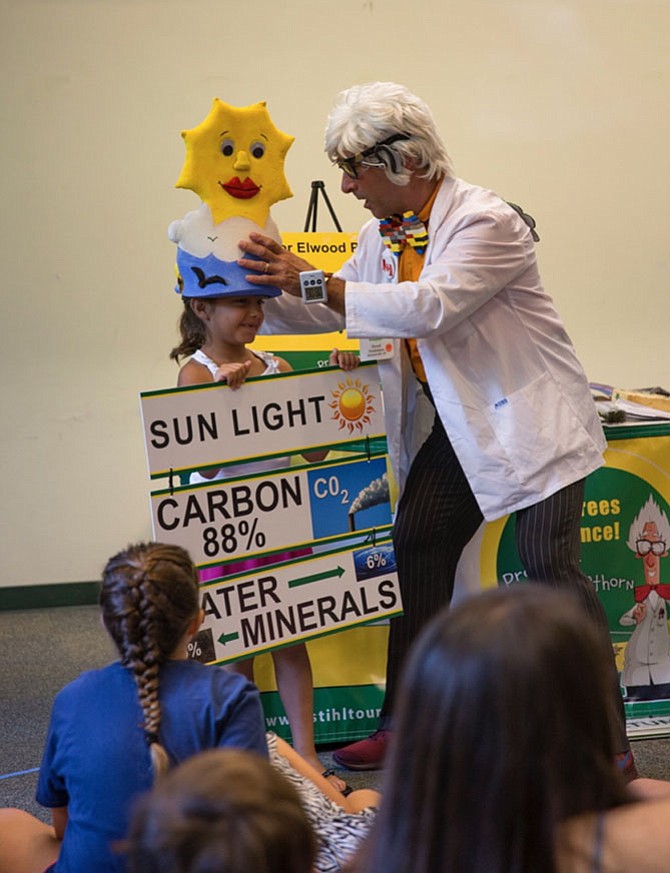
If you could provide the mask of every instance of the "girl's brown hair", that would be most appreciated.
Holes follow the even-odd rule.
[[[117,648],[122,662],[133,674],[144,716],[143,726],[150,749],[154,775],[159,776],[168,769],[168,756],[159,740],[161,713],[158,691],[160,666],[170,658],[198,611],[199,603],[197,574],[188,552],[179,546],[150,542],[133,545],[109,559],[103,573],[100,600],[103,621]]]
[[[183,298],[184,308],[178,323],[181,340],[170,352],[170,359],[179,362],[180,358],[191,355],[203,346],[207,338],[206,329],[202,320],[196,315],[191,306],[191,298]]]
[[[560,824],[574,816],[608,810],[630,799],[622,776],[615,765],[616,741],[611,662],[593,622],[584,615],[576,598],[550,590],[546,585],[518,585],[473,596],[433,619],[414,646],[404,670],[396,709],[393,742],[386,770],[382,804],[372,832],[355,866],[356,873],[433,873],[438,870],[453,873],[555,873]]]
[[[132,820],[128,839],[123,847],[127,854],[127,873],[310,873],[316,853],[316,839],[295,788],[266,760],[251,752],[229,749],[216,749],[204,752],[182,763],[143,798]]]

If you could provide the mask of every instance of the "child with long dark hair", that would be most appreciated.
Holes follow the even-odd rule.
[[[268,756],[258,689],[241,676],[187,659],[187,644],[201,623],[197,573],[187,552],[179,546],[154,543],[134,544],[110,559],[104,569],[100,597],[102,619],[121,657],[102,669],[86,672],[59,692],[54,702],[36,793],[38,803],[52,810],[53,828],[20,810],[0,810],[0,870],[16,873],[42,873],[45,869],[75,873],[120,873],[124,868],[122,857],[113,850],[113,844],[126,835],[131,804],[173,765],[211,747],[236,747]]]
[[[572,597],[537,586],[516,586],[508,590],[496,589],[468,599],[449,611],[441,612],[425,630],[412,651],[401,681],[397,726],[383,789],[381,807],[370,838],[354,866],[356,873],[596,873],[667,873],[670,869],[670,785],[641,779],[628,786],[613,761],[616,748],[610,665],[599,637]],[[633,801],[644,788],[662,795],[655,800]]]
[[[263,308],[266,297],[279,295],[279,289],[257,289],[251,286],[240,291],[217,286],[189,287],[189,296],[182,296],[184,307],[179,321],[180,341],[169,356],[176,361],[188,357],[179,369],[178,386],[185,386],[219,381],[227,383],[233,391],[239,389],[249,376],[267,375],[292,370],[287,361],[273,354],[248,348],[263,324]],[[313,678],[308,652],[303,642],[272,651],[278,691],[290,725],[293,745],[300,755],[317,769],[323,770],[315,748],[313,710]],[[278,469],[291,463],[289,456],[245,463],[191,474],[190,481],[194,484]],[[209,568],[200,571],[200,579],[204,581],[276,562],[282,558],[276,557],[253,558],[238,562],[234,566]],[[358,357],[353,353],[334,349],[329,356],[329,364],[349,371],[358,365]],[[253,680],[253,657],[233,663],[230,668]],[[323,773],[341,791],[348,787],[330,768]],[[322,450],[303,455],[309,461],[321,460],[327,453]],[[283,558],[297,557],[309,551],[294,551]]]

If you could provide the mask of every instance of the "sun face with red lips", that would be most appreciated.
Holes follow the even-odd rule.
[[[272,121],[263,101],[246,107],[234,107],[215,98],[209,114],[201,124],[190,130],[181,131],[186,147],[186,158],[176,187],[192,189],[209,207],[215,224],[234,216],[244,217],[263,227],[266,223],[271,205],[292,195],[284,174],[284,160],[294,138],[278,130]]]

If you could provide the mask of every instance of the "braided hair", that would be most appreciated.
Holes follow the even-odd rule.
[[[187,551],[179,546],[151,542],[133,545],[109,559],[103,573],[100,600],[103,621],[119,652],[122,664],[132,672],[137,688],[144,719],[143,727],[150,750],[153,772],[157,778],[168,769],[167,753],[159,741],[161,710],[158,694],[160,666],[170,658],[197,612],[199,604],[197,572]]]
[[[207,337],[206,328],[204,323],[191,308],[191,298],[183,298],[184,307],[178,323],[181,340],[171,351],[169,357],[178,363],[180,358],[191,355],[205,344]]]

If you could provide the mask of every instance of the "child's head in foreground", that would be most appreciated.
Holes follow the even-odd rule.
[[[217,749],[204,752],[188,760],[164,777],[140,803],[133,818],[128,843],[128,873],[310,873],[316,851],[316,840],[296,791],[268,761],[250,752],[228,749]]]

